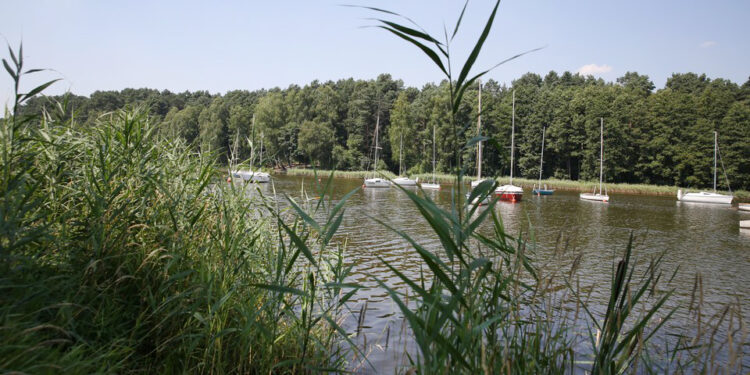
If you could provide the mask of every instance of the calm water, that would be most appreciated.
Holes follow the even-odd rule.
[[[579,273],[582,285],[609,285],[613,261],[622,255],[632,231],[637,235],[634,254],[643,259],[666,252],[663,269],[669,276],[678,265],[680,269],[673,283],[677,289],[671,303],[685,305],[689,304],[696,272],[703,276],[704,299],[707,307],[718,309],[726,303],[739,301],[745,311],[750,311],[750,233],[739,229],[738,220],[750,220],[750,214],[726,206],[679,203],[675,198],[610,194],[610,204],[582,201],[574,192],[557,192],[551,196],[535,197],[527,190],[520,204],[499,203],[495,208],[509,233],[528,235],[532,232],[536,241],[535,264],[549,270],[570,268],[570,262],[562,262],[582,255],[582,261]],[[347,260],[355,264],[352,279],[367,287],[357,295],[356,315],[366,302],[367,309],[360,341],[368,340],[369,359],[381,373],[392,373],[394,367],[403,361],[404,348],[412,348],[399,334],[402,322],[395,306],[374,280],[373,275],[396,287],[403,287],[398,279],[387,270],[378,257],[383,258],[410,276],[418,276],[421,261],[401,238],[372,219],[377,217],[408,233],[428,249],[437,249],[440,245],[411,202],[397,188],[384,189],[363,189],[350,198],[339,234],[348,238]],[[273,176],[276,191],[299,197],[302,185],[309,191],[312,178]],[[334,200],[361,185],[362,181],[353,179],[335,179]],[[441,192],[426,192],[443,207],[450,206],[450,186],[445,186]],[[564,257],[555,251],[556,244],[568,244]],[[389,347],[385,348],[385,335],[390,336]],[[593,294],[594,300],[607,297]]]

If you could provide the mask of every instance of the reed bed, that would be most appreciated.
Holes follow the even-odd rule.
[[[313,228],[304,224],[298,214],[279,208],[275,200],[248,192],[248,187],[216,182],[215,155],[196,153],[184,143],[161,138],[145,111],[136,109],[119,111],[102,116],[93,128],[73,122],[65,102],[40,117],[17,115],[8,111],[0,124],[1,165],[0,230],[0,373],[305,373],[344,369],[349,352],[345,334],[338,325],[348,298],[343,249],[314,229],[334,230],[343,210],[334,210],[327,222]],[[21,50],[7,64],[18,89],[24,71]],[[16,91],[14,109],[50,83],[23,94]],[[332,209],[322,204],[310,208],[310,215]]]

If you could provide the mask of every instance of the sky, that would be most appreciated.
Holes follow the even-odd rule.
[[[174,92],[205,90],[216,94],[238,89],[249,90],[307,84],[314,80],[371,79],[384,72],[417,88],[429,82],[438,82],[444,77],[423,53],[386,31],[373,27],[378,13],[341,4],[373,6],[406,15],[434,36],[442,36],[444,25],[452,29],[464,3],[459,0],[210,1],[0,0],[0,36],[15,49],[23,41],[25,67],[51,69],[31,76],[21,88],[26,90],[48,79],[61,78],[47,94],[71,93],[89,96],[93,91],[132,88],[166,89]],[[742,85],[750,76],[750,21],[750,1],[639,1],[503,0],[491,33],[475,67],[485,69],[515,54],[539,47],[546,47],[498,67],[486,77],[508,84],[528,71],[545,76],[550,70],[578,72],[613,81],[630,70],[648,75],[659,89],[674,72],[704,73],[711,78],[725,78]],[[469,4],[458,35],[451,45],[456,67],[462,64],[484,26],[495,1],[473,0]],[[12,95],[12,81],[3,71],[0,75],[0,101],[7,105]],[[2,57],[8,59],[8,52],[2,48]]]

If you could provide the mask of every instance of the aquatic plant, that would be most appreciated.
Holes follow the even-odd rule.
[[[0,204],[0,371],[14,373],[304,373],[344,369],[350,347],[339,344],[347,337],[337,324],[352,288],[344,283],[349,269],[343,264],[344,249],[330,239],[343,214],[342,203],[332,209],[326,223],[310,226],[287,208],[278,207],[274,198],[252,193],[252,185],[234,185],[215,178],[219,174],[214,155],[197,152],[180,140],[162,138],[144,109],[121,110],[101,116],[93,127],[76,123],[66,102],[59,103],[39,117],[19,114],[18,107],[50,85],[54,80],[21,94],[21,77],[39,70],[24,70],[22,48],[3,62],[15,85],[15,104],[0,122],[1,171]]]

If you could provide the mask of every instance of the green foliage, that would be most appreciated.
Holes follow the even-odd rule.
[[[511,92],[516,90],[516,163],[514,175],[532,178],[538,175],[541,129],[548,129],[543,178],[586,180],[598,178],[598,118],[605,117],[605,182],[640,183],[701,188],[712,186],[712,131],[720,132],[720,149],[733,150],[723,160],[732,189],[750,189],[750,175],[743,163],[749,157],[741,153],[750,143],[741,130],[750,127],[745,117],[732,115],[750,108],[750,84],[738,85],[724,79],[689,73],[673,75],[664,89],[656,90],[649,76],[629,71],[612,83],[567,72],[559,74],[553,71],[543,77],[530,73],[521,76],[508,87],[489,79],[483,82],[483,136],[492,138],[501,148],[484,147],[484,175],[509,175]],[[68,95],[69,116],[90,127],[102,113],[125,107],[146,106],[154,122],[161,122],[160,133],[216,153],[220,160],[225,160],[230,146],[238,139],[236,156],[268,167],[310,163],[310,144],[299,138],[306,122],[326,125],[333,133],[333,141],[327,151],[314,156],[315,163],[344,170],[370,170],[376,117],[380,117],[381,156],[392,172],[397,172],[400,138],[402,134],[409,147],[404,147],[403,164],[410,173],[431,172],[433,124],[437,129],[437,164],[439,172],[450,172],[457,164],[451,145],[464,144],[474,136],[477,112],[477,84],[466,86],[456,107],[451,104],[458,91],[455,78],[417,88],[404,88],[402,82],[381,74],[376,80],[313,81],[303,87],[293,86],[283,89],[229,92],[223,96],[201,92],[177,94],[146,89],[96,92],[90,98]],[[20,114],[38,114],[55,108],[54,100],[32,97],[20,106]],[[475,174],[476,147],[459,152],[466,174]],[[264,160],[258,163],[262,137]],[[726,179],[721,178],[720,188],[727,189]],[[459,126],[454,134],[451,123],[455,120]]]
[[[242,186],[223,183],[213,154],[195,151],[180,138],[162,137],[149,116],[142,110],[114,111],[88,126],[71,120],[68,103],[64,102],[41,118],[10,111],[0,123],[1,171],[0,228],[0,370],[11,373],[305,373],[344,368],[348,352],[343,332],[337,323],[353,287],[344,283],[349,269],[343,263],[343,250],[330,240],[343,216],[342,202],[334,208],[322,202],[290,216],[271,200]],[[17,84],[23,74],[20,50],[12,75]],[[16,106],[47,86],[43,85],[25,95],[16,91]],[[325,221],[311,226],[303,219],[326,212]],[[316,193],[325,198],[327,191],[321,187]]]
[[[329,123],[319,123],[311,121],[305,121],[301,127],[298,140],[300,149],[312,159],[310,160],[319,162],[322,167],[330,167],[332,158],[331,152],[335,141],[335,135]]]

